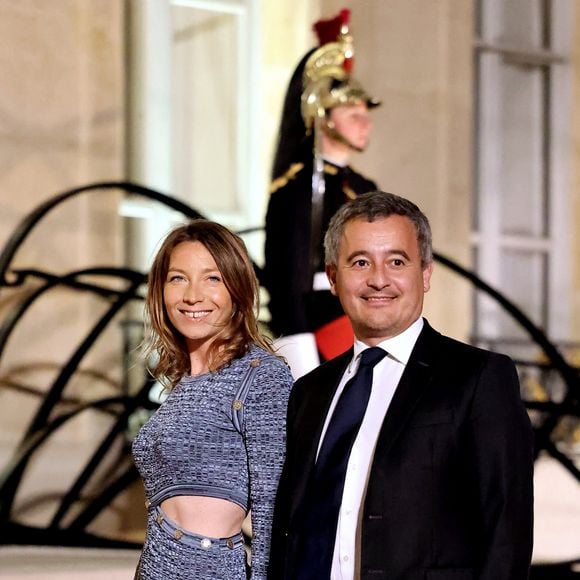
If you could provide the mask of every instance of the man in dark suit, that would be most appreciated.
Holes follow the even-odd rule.
[[[388,193],[374,192],[363,195],[342,207],[333,218],[325,238],[326,270],[331,284],[354,328],[355,347],[297,380],[289,402],[287,456],[280,484],[274,521],[270,573],[272,580],[378,579],[399,580],[524,580],[528,575],[532,549],[533,509],[533,447],[530,423],[519,394],[519,385],[514,364],[508,357],[466,345],[438,333],[421,317],[424,293],[429,290],[433,264],[430,226],[424,214],[410,201]],[[358,421],[347,416],[356,414],[361,398],[368,399]],[[365,378],[369,363],[364,351],[379,352]],[[368,392],[356,391],[368,383]]]

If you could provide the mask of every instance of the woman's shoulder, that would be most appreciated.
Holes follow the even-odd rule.
[[[250,368],[256,369],[265,368],[278,368],[276,369],[288,368],[287,364],[283,358],[266,349],[252,342],[242,355],[231,360],[223,369],[225,374],[236,373],[244,373]]]
[[[253,344],[248,350],[243,359],[245,362],[244,367],[253,369],[259,377],[259,383],[268,388],[275,384],[279,386],[286,386],[290,387],[293,383],[293,379],[287,362],[281,357],[272,352],[265,349],[259,345]]]
[[[257,367],[265,366],[270,367],[283,369],[285,368],[289,368],[286,362],[283,358],[268,350],[256,344],[250,346],[243,358],[252,366]]]

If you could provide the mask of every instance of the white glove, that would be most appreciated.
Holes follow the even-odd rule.
[[[301,333],[292,335],[281,337],[274,341],[274,346],[276,353],[284,357],[289,364],[293,377],[296,379],[316,368],[320,363],[317,347],[314,334],[310,333]]]

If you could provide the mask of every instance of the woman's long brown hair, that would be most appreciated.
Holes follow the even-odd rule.
[[[220,224],[203,219],[196,219],[171,231],[163,242],[153,262],[148,279],[148,289],[145,304],[146,336],[144,343],[145,353],[155,358],[150,371],[166,388],[171,388],[186,374],[190,372],[190,359],[184,337],[178,332],[170,321],[164,303],[164,291],[172,250],[183,242],[200,242],[211,254],[221,274],[233,304],[233,314],[229,325],[219,332],[209,347],[208,362],[210,371],[214,371],[244,354],[251,344],[257,344],[273,353],[269,339],[262,335],[259,329],[256,315],[259,305],[259,285],[244,243],[239,237]]]

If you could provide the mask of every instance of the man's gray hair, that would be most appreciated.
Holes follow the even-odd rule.
[[[432,236],[430,225],[428,219],[415,204],[404,198],[391,193],[379,191],[372,191],[359,196],[341,207],[332,218],[324,238],[325,256],[325,265],[337,265],[340,242],[346,225],[350,221],[356,219],[365,219],[369,222],[394,215],[405,216],[414,224],[421,257],[421,264],[423,269],[433,261]]]

